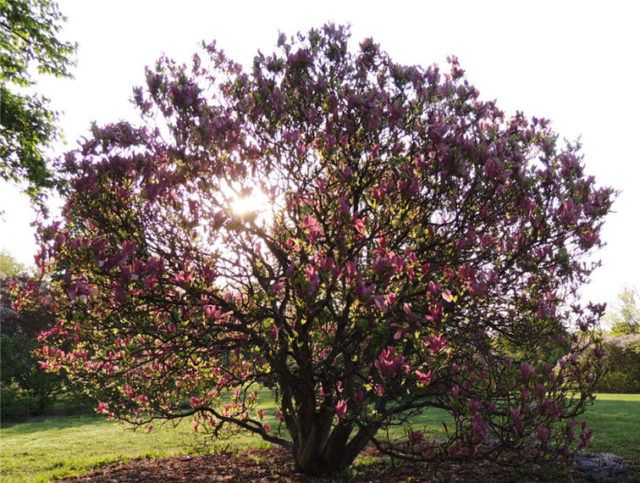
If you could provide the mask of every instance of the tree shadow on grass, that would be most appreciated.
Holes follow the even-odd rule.
[[[17,422],[2,423],[1,430],[4,436],[15,435],[21,435],[39,432],[76,428],[84,426],[95,428],[96,425],[109,425],[114,423],[103,416],[94,414],[88,415],[66,416],[42,416],[31,418],[25,421]]]

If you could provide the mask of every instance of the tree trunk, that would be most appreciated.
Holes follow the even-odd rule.
[[[353,427],[353,423],[340,423],[333,428],[328,438],[321,438],[317,429],[310,432],[310,437],[303,441],[299,441],[293,448],[294,455],[298,469],[308,475],[328,475],[336,473],[349,467],[360,452],[364,449],[376,432],[379,427],[371,425],[361,429],[349,440]]]

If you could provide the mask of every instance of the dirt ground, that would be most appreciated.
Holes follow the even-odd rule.
[[[620,460],[610,456],[600,457],[582,456],[574,459],[574,464],[534,465],[504,468],[488,462],[449,463],[433,466],[397,462],[393,465],[378,463],[365,466],[339,477],[327,478],[310,478],[295,470],[290,454],[281,448],[246,450],[236,454],[226,454],[183,456],[160,459],[140,459],[109,465],[79,477],[62,481],[89,482],[136,482],[143,481],[182,482],[186,481],[213,482],[308,482],[313,483],[351,481],[385,482],[497,482],[569,481],[574,482],[599,481],[640,481],[640,474],[623,464]],[[375,457],[376,451],[372,447],[364,452]]]

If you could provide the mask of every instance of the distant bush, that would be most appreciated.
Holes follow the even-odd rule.
[[[40,414],[42,413],[41,404],[43,400],[39,397],[34,395],[29,391],[25,391],[18,387],[3,387],[0,391],[0,417],[2,421],[11,420],[16,420]]]
[[[598,392],[631,393],[640,393],[640,334],[627,335],[605,338],[605,342],[604,347],[607,353],[605,360],[605,373],[599,382],[598,387]]]
[[[63,376],[46,372],[39,367],[38,358],[32,353],[39,345],[38,336],[41,331],[53,327],[54,319],[42,310],[24,310],[16,311],[11,308],[11,297],[9,287],[9,278],[0,278],[0,419],[5,420],[13,420],[44,414],[51,410],[57,400],[64,401],[72,410],[86,403],[81,395],[65,386],[66,381]],[[56,410],[66,412],[64,408],[60,408],[58,403]]]

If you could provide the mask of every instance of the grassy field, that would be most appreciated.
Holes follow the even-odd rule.
[[[101,416],[88,415],[46,419],[21,423],[4,425],[0,430],[0,480],[5,481],[48,481],[85,472],[92,468],[116,461],[140,457],[154,458],[179,454],[212,452],[221,451],[230,447],[241,448],[266,446],[258,437],[243,434],[211,445],[193,431],[190,422],[185,421],[175,428],[165,426],[148,433],[140,430],[136,431],[107,420]],[[594,430],[595,438],[589,449],[593,452],[609,452],[640,463],[640,394],[601,394],[586,414],[587,421]],[[433,432],[441,431],[440,423],[445,413],[432,411],[414,420],[413,424],[416,429],[426,428]],[[272,420],[267,420],[273,426],[277,424]]]
[[[584,416],[589,426],[594,432],[594,440],[587,449],[591,452],[598,453],[603,452],[612,453],[640,464],[640,394],[599,394],[594,406],[588,409]]]

